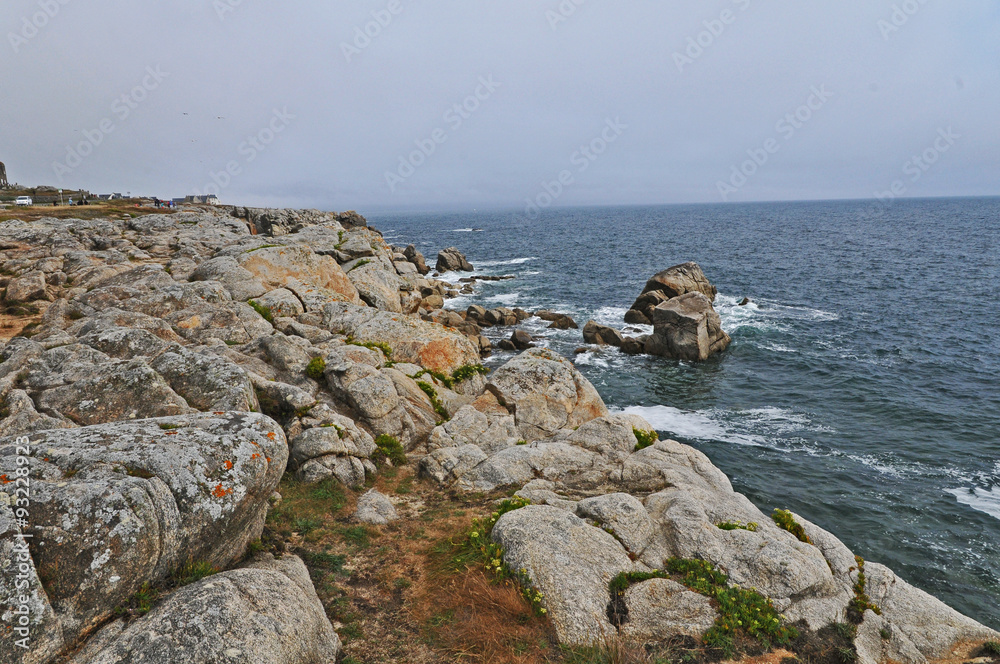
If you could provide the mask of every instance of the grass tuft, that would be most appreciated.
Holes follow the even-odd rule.
[[[775,509],[772,515],[772,519],[776,525],[794,535],[800,541],[812,545],[812,541],[806,533],[802,525],[797,522],[790,511],[778,509]]]
[[[317,381],[322,382],[324,378],[324,374],[326,366],[325,358],[321,357],[316,357],[310,361],[306,368],[306,375],[310,378]]]
[[[659,439],[656,431],[644,431],[633,427],[633,432],[638,442],[635,447],[635,451],[639,451],[655,444]]]

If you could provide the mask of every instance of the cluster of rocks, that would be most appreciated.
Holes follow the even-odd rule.
[[[189,559],[226,569],[243,559],[248,543],[260,536],[272,496],[285,469],[309,483],[330,477],[359,488],[378,471],[372,459],[380,433],[396,437],[407,451],[425,452],[430,433],[442,419],[479,397],[485,379],[478,373],[449,378],[458,368],[479,365],[481,347],[462,332],[420,317],[438,302],[428,302],[427,290],[448,294],[449,284],[424,278],[413,262],[402,260],[361,217],[314,212],[238,209],[87,221],[49,219],[1,224],[0,280],[6,305],[28,304],[39,320],[0,348],[0,564],[4,568],[0,589],[6,607],[19,595],[18,574],[29,584],[31,647],[27,660],[14,644],[16,616],[5,609],[0,639],[8,661],[47,662],[87,642],[75,661],[123,661],[131,650],[155,640],[162,661],[207,661],[224,655],[228,661],[334,662],[340,646],[300,562],[258,560],[177,592],[150,614],[129,624],[115,620],[115,610],[146,584],[157,585]],[[16,477],[19,457],[30,458],[32,509],[23,524],[9,482]],[[283,635],[264,646],[258,625],[271,623]],[[22,533],[33,537],[29,560],[18,556]],[[195,634],[199,651],[179,655]]]
[[[589,321],[583,329],[584,341],[589,344],[614,346],[629,354],[648,354],[689,361],[703,361],[727,348],[732,340],[721,328],[721,320],[713,305],[717,292],[696,263],[688,262],[664,270],[648,280],[642,292],[625,315],[625,322],[634,325],[653,325],[653,333],[634,337],[625,335],[613,328]]]
[[[294,556],[246,555],[249,543],[259,538],[285,471],[308,483],[332,478],[360,490],[376,473],[377,437],[394,436],[430,481],[459,491],[514,489],[533,504],[503,516],[492,532],[509,567],[522,570],[541,592],[561,643],[588,644],[616,633],[645,641],[705,633],[716,617],[706,599],[662,578],[634,584],[625,597],[629,621],[608,622],[609,581],[621,572],[660,570],[669,557],[699,557],[718,565],[736,585],[761,590],[789,618],[817,627],[843,619],[859,576],[851,552],[830,534],[799,518],[814,544],[805,544],[768,521],[700,452],[670,440],[642,448],[653,427],[637,416],[610,413],[594,387],[564,358],[546,349],[530,348],[485,377],[480,364],[484,326],[517,325],[530,315],[517,309],[443,311],[452,284],[428,278],[425,258],[411,246],[399,252],[355,214],[237,208],[123,219],[12,221],[0,224],[0,282],[7,306],[30,306],[39,320],[0,350],[0,662],[265,662],[333,664],[341,648],[303,562]],[[922,663],[947,653],[954,643],[996,635],[904,582],[884,567],[868,562],[868,595],[883,611],[866,613],[857,638],[859,661]],[[181,566],[197,559],[223,571],[171,592],[147,614],[126,622],[116,611],[138,591],[161,584]],[[384,525],[399,517],[385,495],[362,495],[355,519]],[[687,289],[653,306],[653,324],[692,295],[708,299],[706,291]],[[25,466],[30,470],[31,510],[21,510],[14,487]],[[552,312],[536,313],[558,330],[576,328],[571,318]],[[589,323],[583,333],[606,343],[629,341]],[[682,279],[661,273],[653,290],[666,296]],[[719,529],[723,521],[761,524],[755,531]],[[19,628],[30,631],[31,649],[18,648]],[[467,265],[446,249],[445,266]],[[515,329],[520,347],[531,346],[531,337]],[[694,284],[699,272],[680,270]]]

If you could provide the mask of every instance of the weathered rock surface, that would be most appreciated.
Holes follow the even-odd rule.
[[[607,619],[607,606],[610,599],[608,587],[612,579],[620,573],[633,570],[633,565],[624,549],[611,535],[562,509],[548,506],[528,506],[503,515],[494,527],[492,538],[505,549],[505,562],[513,569],[525,569],[533,584],[544,596],[547,608],[561,644],[587,645],[600,642],[617,631]]]
[[[619,335],[616,345],[629,354],[640,353],[640,343],[645,353],[689,361],[702,361],[714,354],[722,352],[729,346],[730,338],[721,328],[721,321],[712,304],[717,292],[696,263],[685,263],[668,269],[656,275],[648,281],[643,291],[626,314],[625,323],[654,325],[654,333],[643,337],[641,342],[637,339],[624,339]],[[592,329],[593,340],[587,339],[589,343],[600,343],[598,330]]]
[[[645,349],[648,354],[664,356],[689,361],[702,361],[714,354],[724,351],[732,340],[721,328],[721,321],[708,298],[700,292],[691,292],[658,305],[653,311],[654,334],[646,340]]]
[[[385,525],[399,518],[394,505],[386,496],[371,488],[359,499],[355,517],[357,521],[374,525]]]
[[[591,320],[583,327],[583,338],[586,343],[600,345],[609,345],[619,347],[623,345],[623,335],[618,331],[606,326],[599,325],[595,321]]]
[[[267,499],[277,486],[288,456],[283,431],[270,419],[255,413],[232,413],[219,415],[199,414],[30,434],[32,503],[28,521],[33,536],[32,549],[39,577],[53,580],[45,587],[66,644],[104,621],[145,582],[158,582],[187,560],[203,560],[221,568],[240,558],[250,541],[259,537],[267,510]],[[0,439],[0,471],[14,477],[18,455],[14,439]]]
[[[553,434],[560,429],[574,427],[595,418],[607,415],[608,411],[596,390],[568,360],[546,349],[535,348],[524,352],[494,372],[487,386],[502,404],[513,408],[517,425],[523,437],[530,442]]]
[[[100,631],[82,652],[72,658],[69,664],[173,664],[181,661],[196,664],[223,662],[241,664],[335,664],[341,645],[312,586],[308,571],[299,558],[289,555],[276,560],[268,556],[262,556],[244,567],[214,575],[177,591],[147,615],[127,625],[118,621]]]
[[[462,271],[466,271],[470,272],[474,270],[473,266],[469,263],[465,256],[455,247],[449,247],[439,252],[436,267],[437,272]]]
[[[360,342],[373,342],[386,344],[392,349],[392,361],[414,363],[424,368],[449,374],[461,366],[479,364],[479,350],[464,335],[433,323],[428,323],[417,318],[395,315],[390,312],[354,306],[344,303],[330,303],[323,308],[322,325],[331,331],[345,333]]]
[[[624,603],[628,611],[628,620],[621,627],[620,632],[624,637],[646,641],[658,641],[676,635],[699,637],[714,625],[718,613],[712,608],[709,598],[689,590],[679,583],[666,579],[651,579],[631,586],[625,593]]]

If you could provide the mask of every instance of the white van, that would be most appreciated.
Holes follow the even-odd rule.
[[[16,199],[15,205],[20,206],[32,206],[33,202],[32,198],[28,196],[21,196]]]

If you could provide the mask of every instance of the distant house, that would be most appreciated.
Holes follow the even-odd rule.
[[[184,199],[184,203],[204,204],[213,205],[219,205],[220,201],[216,195],[205,195],[203,196],[188,196]]]

